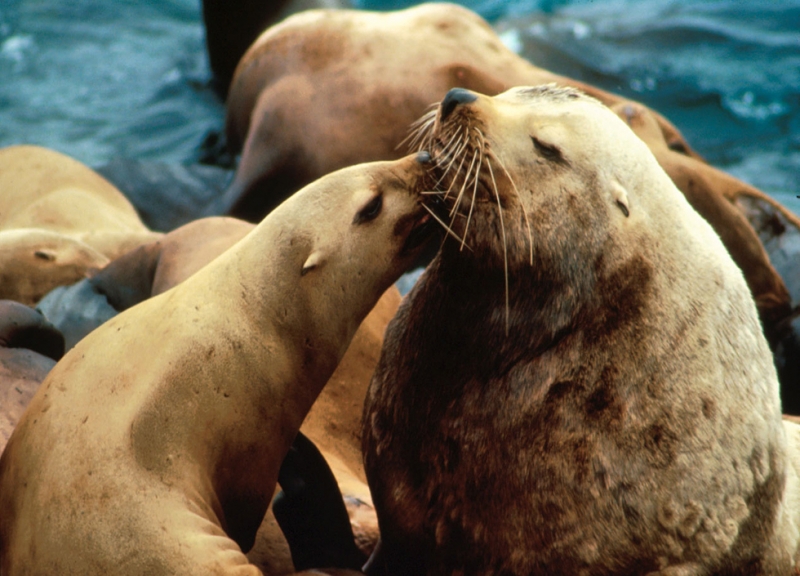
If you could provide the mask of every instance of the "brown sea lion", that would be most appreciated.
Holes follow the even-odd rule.
[[[279,466],[311,405],[336,366],[360,323],[382,294],[411,263],[430,234],[431,222],[420,202],[424,155],[396,161],[355,166],[324,177],[287,200],[239,243],[183,283],[120,314],[87,336],[60,361],[34,396],[0,459],[0,571],[6,576],[24,573],[129,574],[261,574],[242,553],[250,548],[273,493]]]
[[[391,574],[613,575],[790,574],[800,560],[799,451],[797,429],[782,423],[776,371],[746,281],[710,225],[694,211],[646,146],[612,110],[574,89],[545,86],[513,89],[492,98],[464,90],[451,90],[420,135],[434,157],[451,235],[388,327],[381,358],[368,393],[363,429],[365,465],[381,528],[382,552],[373,564]]]
[[[206,43],[210,66],[214,76],[214,86],[220,96],[225,97],[236,67],[243,54],[264,29],[293,13],[314,8],[340,8],[350,4],[343,0],[289,0],[264,2],[264,0],[203,0],[202,4]]]
[[[453,4],[425,4],[396,12],[372,12],[352,10],[313,10],[294,15],[265,31],[245,53],[236,70],[228,96],[226,126],[228,147],[242,154],[234,182],[214,209],[255,221],[287,195],[317,177],[341,167],[360,162],[396,158],[404,154],[403,142],[410,124],[449,90],[458,86],[493,95],[513,86],[555,82],[580,87],[609,105],[619,101],[619,97],[534,66],[507,48],[488,24],[477,14]],[[694,154],[676,128],[662,117],[657,117],[667,140],[674,149]]]
[[[12,432],[39,385],[64,352],[64,337],[36,311],[18,302],[5,300],[0,300],[0,455]]]
[[[664,139],[656,118],[642,105],[631,102],[624,102],[611,107],[648,146],[661,165],[695,210],[708,221],[720,236],[734,261],[742,270],[749,285],[769,337],[774,328],[774,324],[787,316],[791,311],[791,298],[783,280],[771,263],[763,244],[746,217],[733,203],[739,195],[748,191],[755,191],[759,197],[765,197],[763,193],[727,174],[698,160],[671,150]]]
[[[92,268],[99,267],[139,245],[161,236],[147,229],[128,200],[111,184],[85,165],[60,153],[36,146],[11,146],[0,150],[0,291],[0,298],[12,299],[31,304],[58,285],[68,284],[76,281]]]

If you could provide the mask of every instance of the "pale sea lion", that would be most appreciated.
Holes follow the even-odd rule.
[[[211,217],[194,221],[166,234],[160,239],[142,246],[115,260],[79,285],[57,290],[68,295],[50,295],[39,304],[66,335],[70,348],[99,324],[87,323],[81,315],[84,309],[98,299],[122,311],[179,284],[233,245],[253,229],[254,225],[234,218]],[[378,539],[377,522],[367,486],[360,451],[360,423],[366,389],[379,356],[385,328],[399,306],[400,294],[393,285],[383,295],[358,328],[347,351],[307,416],[301,428],[320,448],[333,471],[346,502],[357,544],[364,554],[369,555]],[[269,509],[248,558],[267,574],[286,574],[292,571],[292,559],[284,536]],[[76,305],[70,295],[78,300],[79,310],[72,311]],[[317,518],[321,527],[324,518]]]
[[[246,52],[236,69],[227,100],[226,132],[229,149],[242,155],[233,183],[213,209],[256,221],[283,198],[311,180],[336,169],[359,162],[397,158],[405,153],[402,145],[409,125],[451,88],[458,86],[493,95],[513,86],[555,82],[578,87],[611,105],[622,98],[536,67],[507,48],[484,19],[467,9],[451,4],[432,3],[393,12],[373,12],[353,10],[314,10],[296,14],[265,31]],[[674,149],[694,154],[677,129],[665,119],[656,115],[667,140]]]
[[[0,231],[0,298],[17,301],[24,304],[33,305],[55,287],[71,284],[85,277],[89,272],[101,268],[110,261],[107,257],[80,241],[52,231],[35,228]]]
[[[0,297],[31,304],[58,285],[74,283],[89,270],[102,265],[141,244],[151,241],[161,235],[147,229],[130,203],[114,186],[85,165],[60,153],[36,146],[11,146],[0,150],[0,274],[5,278],[0,284]]]
[[[242,552],[249,549],[271,498],[281,462],[312,403],[338,363],[358,325],[379,298],[413,260],[430,233],[431,220],[418,201],[425,156],[349,168],[323,178],[286,201],[239,243],[180,285],[121,314],[91,333],[63,358],[40,387],[0,457],[0,570],[8,576],[20,573],[141,574],[261,574]]]
[[[788,574],[800,567],[800,496],[797,428],[782,424],[776,372],[747,284],[713,229],[694,211],[641,140],[611,110],[575,90],[548,86],[513,89],[493,98],[462,90],[451,90],[420,135],[436,164],[451,235],[388,327],[383,351],[368,393],[363,430],[365,465],[381,528],[382,552],[372,564],[390,574],[657,574],[661,575]]]

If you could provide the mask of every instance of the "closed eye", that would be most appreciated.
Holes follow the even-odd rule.
[[[375,219],[380,213],[382,209],[382,195],[378,195],[373,198],[354,216],[353,223],[355,225],[364,223]]]
[[[568,163],[559,148],[551,144],[545,142],[533,136],[530,136],[535,149],[541,156],[550,161],[564,164]]]

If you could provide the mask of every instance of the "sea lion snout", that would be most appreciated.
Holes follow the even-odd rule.
[[[440,106],[440,120],[443,121],[455,110],[458,105],[471,103],[477,99],[477,95],[463,88],[453,88],[447,93]]]

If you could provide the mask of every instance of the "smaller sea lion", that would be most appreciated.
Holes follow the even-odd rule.
[[[292,196],[232,248],[179,285],[116,316],[86,337],[59,362],[40,387],[13,433],[0,460],[0,571],[6,576],[32,572],[96,574],[262,574],[243,553],[251,548],[275,487],[279,468],[308,410],[338,364],[359,324],[385,291],[413,261],[433,231],[431,217],[420,203],[429,156],[420,154],[396,161],[355,166],[327,176]]]
[[[83,278],[91,271],[101,268],[109,262],[108,257],[79,240],[56,232],[35,228],[21,228],[23,229],[0,230],[0,298],[16,301],[28,305],[34,305],[46,294],[58,286],[69,285]]]

